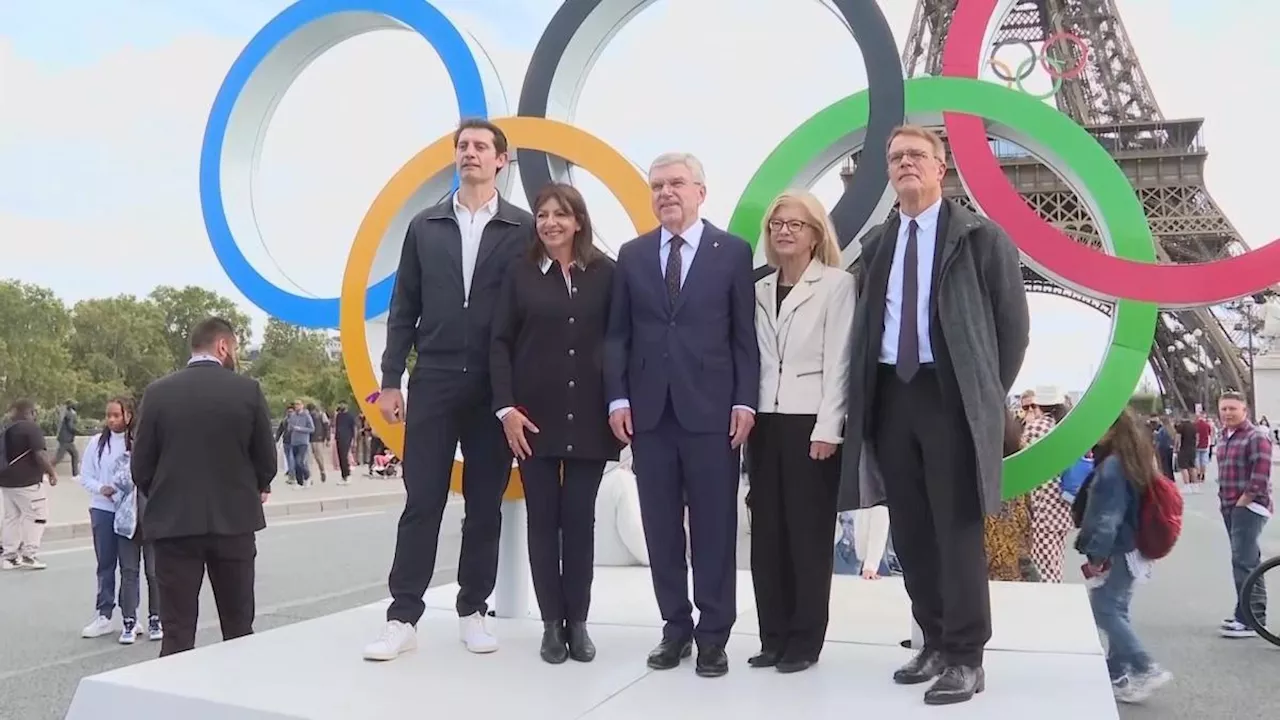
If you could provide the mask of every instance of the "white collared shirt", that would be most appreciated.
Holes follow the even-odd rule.
[[[544,275],[548,273],[552,267],[554,263],[550,258],[544,255],[539,264],[539,268]],[[574,292],[571,276],[567,275],[561,270],[561,274],[565,282],[567,290],[571,296]],[[571,263],[571,267],[576,267],[580,270],[586,269],[576,260]]]
[[[459,201],[457,191],[453,196],[453,206],[461,234],[461,252],[462,278],[464,286],[464,298],[469,299],[469,292],[478,257],[483,232],[489,221],[495,216],[498,209],[498,194],[495,189],[493,196],[473,214]]]
[[[699,218],[679,235],[684,241],[680,248],[681,268],[680,286],[682,288],[699,245],[704,229],[704,221]],[[665,280],[666,266],[670,253],[672,233],[664,227],[660,232],[659,269]]]
[[[941,198],[914,218],[901,214],[887,287],[882,340],[879,356],[879,363],[896,365],[902,314],[905,251],[908,239],[910,221],[915,220],[917,224],[917,265],[914,269],[917,279],[917,306],[915,310],[920,364],[932,363],[934,359],[930,336],[929,310],[931,306],[933,261],[937,242],[938,223],[942,203]]]

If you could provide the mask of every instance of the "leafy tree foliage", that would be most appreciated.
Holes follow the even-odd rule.
[[[52,409],[71,398],[78,403],[82,430],[93,432],[109,398],[118,395],[140,396],[150,382],[184,365],[189,357],[188,335],[191,327],[211,314],[224,317],[239,329],[246,372],[260,381],[275,413],[281,412],[285,402],[297,399],[316,402],[329,411],[340,401],[353,402],[344,367],[325,334],[270,319],[261,350],[250,354],[250,319],[232,300],[204,288],[159,286],[145,298],[130,295],[84,300],[69,308],[48,289],[16,281],[0,281],[0,404],[4,407],[17,398],[32,398],[42,409],[41,419],[52,423]]]

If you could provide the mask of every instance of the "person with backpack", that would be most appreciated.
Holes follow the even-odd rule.
[[[80,452],[76,444],[77,434],[78,415],[75,402],[67,399],[62,410],[58,415],[58,427],[56,435],[57,447],[53,462],[55,466],[60,463],[64,457],[69,456],[72,468],[71,472],[73,479],[79,477],[81,461]]]
[[[0,525],[0,545],[3,549],[0,558],[0,570],[20,569],[39,570],[48,567],[37,556],[47,519],[48,501],[44,481],[47,476],[49,487],[56,486],[58,478],[46,452],[44,433],[35,421],[35,406],[31,401],[23,399],[13,403],[10,415],[0,432],[0,503],[3,507],[3,521]]]
[[[1176,486],[1159,473],[1150,431],[1138,421],[1132,411],[1126,408],[1095,447],[1095,470],[1078,493],[1075,509],[1080,530],[1075,548],[1088,559],[1082,570],[1087,582],[1089,600],[1097,627],[1108,638],[1107,664],[1117,702],[1139,703],[1172,679],[1172,674],[1154,662],[1139,639],[1130,620],[1130,606],[1136,586],[1149,579],[1153,562],[1171,551],[1181,520],[1181,496]]]
[[[1221,511],[1229,538],[1236,602],[1231,616],[1218,628],[1221,636],[1234,639],[1256,637],[1256,631],[1245,622],[1244,603],[1249,604],[1258,623],[1266,627],[1267,603],[1265,586],[1260,577],[1250,598],[1240,598],[1240,592],[1246,578],[1261,563],[1260,536],[1274,509],[1271,498],[1272,440],[1266,428],[1253,425],[1248,419],[1249,409],[1244,394],[1236,392],[1226,392],[1219,398],[1219,413],[1223,427],[1218,446],[1218,491]]]

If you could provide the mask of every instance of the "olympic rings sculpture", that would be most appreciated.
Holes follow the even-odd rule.
[[[987,62],[995,76],[1006,83],[1008,88],[1015,88],[1037,99],[1043,100],[1057,94],[1061,89],[1064,80],[1075,79],[1084,73],[1089,57],[1089,49],[1080,37],[1066,32],[1058,32],[1046,38],[1038,55],[1029,41],[1014,39],[1005,39],[995,44],[990,53]],[[1038,95],[1030,93],[1022,83],[1032,75],[1038,58],[1040,63],[1053,81],[1052,87],[1048,91]],[[1018,64],[1016,69],[1011,70],[1007,63],[995,56],[1003,47],[1017,45],[1027,49],[1028,56]],[[1059,44],[1066,44],[1076,47],[1078,58],[1075,65],[1068,68],[1066,62],[1051,56],[1049,50]]]
[[[868,87],[818,111],[783,139],[751,178],[728,222],[728,229],[755,244],[767,204],[788,186],[810,186],[855,149],[866,148],[850,185],[831,213],[847,263],[858,256],[857,238],[888,215],[893,203],[883,148],[893,127],[904,122],[945,126],[960,179],[980,210],[1004,227],[1035,270],[1078,292],[1117,303],[1110,340],[1099,372],[1073,411],[1043,439],[1005,461],[1004,496],[1019,496],[1055,476],[1082,456],[1123,410],[1146,365],[1160,308],[1213,304],[1249,294],[1280,281],[1280,242],[1234,258],[1201,265],[1156,265],[1156,247],[1140,200],[1108,152],[1068,117],[1026,93],[977,79],[997,28],[1017,0],[959,0],[944,49],[943,76],[904,80],[893,34],[877,3],[863,0],[825,0],[856,39],[868,74]],[[385,423],[372,403],[378,392],[366,324],[387,312],[392,277],[370,281],[379,268],[392,269],[408,219],[426,204],[441,199],[453,183],[451,131],[415,155],[387,183],[366,213],[346,261],[340,298],[304,298],[273,286],[249,266],[235,240],[258,233],[248,212],[253,165],[276,102],[309,61],[345,38],[387,26],[413,30],[427,40],[445,62],[462,117],[487,117],[503,128],[519,158],[520,181],[530,197],[547,181],[571,181],[571,164],[593,173],[618,198],[638,234],[656,227],[645,177],[609,144],[568,123],[594,59],[624,24],[655,0],[566,0],[552,17],[530,60],[516,116],[505,116],[505,99],[484,85],[475,56],[461,32],[424,0],[299,0],[270,21],[251,41],[232,66],[213,104],[201,154],[201,200],[212,245],[233,283],[266,313],[306,327],[339,327],[351,385],[374,429],[395,453],[403,453],[404,426]],[[988,143],[989,136],[1013,141],[1058,173],[1097,218],[1106,253],[1077,243],[1037,216],[1010,185]],[[1085,71],[1087,48],[1077,37],[1061,35],[1050,40],[1078,46],[1080,61],[1070,69],[1042,59],[1051,76],[1069,79]],[[1027,62],[1004,74],[1017,80]],[[512,483],[507,497],[520,497],[519,483]]]

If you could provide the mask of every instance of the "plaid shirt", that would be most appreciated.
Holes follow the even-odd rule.
[[[1233,431],[1224,428],[1220,435],[1217,450],[1219,496],[1223,510],[1228,510],[1246,493],[1251,494],[1254,502],[1272,511],[1271,488],[1272,443],[1268,433],[1258,429],[1247,420]]]

